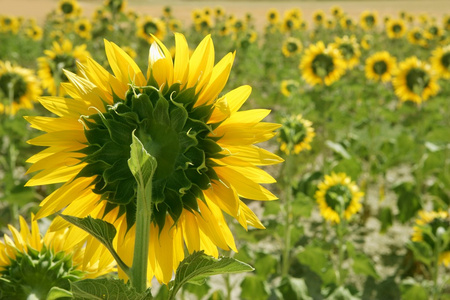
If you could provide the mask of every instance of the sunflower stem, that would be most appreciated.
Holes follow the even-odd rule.
[[[285,187],[284,203],[285,213],[285,221],[284,244],[282,262],[282,268],[281,273],[282,277],[288,276],[289,270],[290,253],[291,235],[291,208],[292,188],[291,184],[292,180],[292,155],[288,154],[286,158],[285,165],[285,178],[284,182],[286,186]]]
[[[434,255],[432,270],[433,292],[432,290],[433,296],[432,300],[438,300],[439,298],[439,288],[438,284],[439,270],[439,258],[441,250],[440,248],[441,238],[440,236],[436,236],[435,240]]]
[[[337,227],[338,245],[338,286],[342,286],[344,283],[344,273],[342,265],[343,265],[344,258],[345,252],[343,240],[344,235],[346,228],[345,210],[345,206],[344,201],[339,201],[341,202],[340,213],[339,215],[340,221]]]

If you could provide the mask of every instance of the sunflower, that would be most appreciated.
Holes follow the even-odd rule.
[[[291,18],[300,21],[302,17],[302,11],[298,8],[294,8],[287,10],[284,15],[286,19],[289,18]]]
[[[432,211],[428,212],[424,211],[419,211],[419,217],[416,221],[416,224],[413,228],[413,233],[411,239],[414,242],[423,242],[429,245],[433,249],[435,246],[435,241],[437,237],[439,228],[446,230],[450,227],[450,218],[448,212],[444,211]],[[450,245],[446,245],[448,246],[439,254],[439,263],[446,266],[450,266]],[[424,228],[428,229],[426,234]]]
[[[81,8],[76,0],[60,0],[58,4],[58,6],[57,10],[58,14],[63,16],[66,18],[72,18],[80,15],[81,13]]]
[[[102,218],[117,227],[117,251],[126,264],[131,264],[135,237],[136,183],[127,163],[130,156],[130,146],[133,134],[138,137],[145,148],[157,161],[157,168],[152,181],[153,212],[150,231],[148,280],[155,276],[161,282],[167,283],[171,279],[173,271],[184,257],[184,243],[189,251],[204,250],[207,254],[218,257],[218,248],[237,251],[234,240],[223,215],[223,211],[238,220],[242,226],[264,227],[255,215],[240,198],[259,200],[275,200],[275,196],[259,184],[276,182],[273,178],[257,166],[281,163],[281,158],[253,144],[272,139],[279,124],[261,122],[270,110],[238,111],[250,94],[252,88],[243,85],[219,97],[227,81],[234,59],[234,53],[229,53],[214,66],[215,51],[211,37],[206,36],[190,57],[185,36],[175,33],[176,56],[173,61],[168,49],[156,38],[149,51],[149,66],[145,74],[119,46],[105,40],[105,51],[114,76],[89,57],[86,64],[79,64],[82,72],[80,77],[66,70],[70,83],[62,84],[72,98],[44,97],[39,99],[44,107],[56,114],[57,118],[39,117],[26,117],[32,126],[47,133],[28,141],[33,145],[49,147],[29,159],[32,164],[29,172],[40,171],[26,183],[30,186],[63,183],[61,187],[43,201],[37,217],[45,217],[63,209],[65,214],[84,217]],[[120,277],[126,276],[119,270]]]
[[[300,20],[290,17],[285,17],[281,25],[282,32],[287,33],[289,33],[300,28]]]
[[[336,27],[336,23],[337,24],[335,19],[327,19],[326,22],[325,27],[328,29],[334,29]]]
[[[450,31],[450,15],[445,15],[442,20],[443,29],[447,31]]]
[[[326,19],[324,11],[320,9],[313,12],[313,21],[316,26],[323,26],[325,23]]]
[[[439,86],[437,83],[437,77],[429,65],[421,61],[416,56],[407,58],[407,59],[399,64],[399,70],[396,76],[393,80],[393,84],[396,95],[403,101],[412,101],[419,104],[423,101],[426,101],[429,97],[437,94],[439,90]]]
[[[279,132],[278,139],[280,146],[281,151],[288,155],[293,154],[298,154],[302,151],[311,149],[311,142],[315,135],[314,130],[312,126],[312,122],[303,118],[302,115],[297,115],[284,118],[282,121],[282,126]]]
[[[26,35],[30,38],[35,41],[39,41],[42,39],[43,35],[43,30],[40,26],[36,25],[34,25],[32,26],[26,30]]]
[[[214,9],[214,14],[216,18],[220,18],[219,19],[224,17],[225,15],[225,11],[223,7],[222,7],[219,6]]]
[[[285,57],[291,57],[297,55],[301,52],[302,48],[302,44],[300,40],[294,37],[289,37],[285,39],[282,45],[282,52]]]
[[[337,5],[333,6],[332,6],[330,10],[333,17],[337,19],[340,19],[344,14],[343,9],[339,6],[335,6]]]
[[[84,39],[88,39],[87,40],[91,39],[91,31],[92,27],[91,22],[87,19],[83,18],[85,19],[79,19],[75,22],[74,26],[74,30],[77,35]]]
[[[278,23],[279,19],[279,13],[277,9],[273,8],[271,10],[270,8],[266,15],[267,19],[267,21],[270,23],[268,24],[274,25]]]
[[[340,17],[339,23],[342,28],[342,29],[349,30],[354,30],[355,28],[355,23],[350,17],[344,16],[341,19]]]
[[[164,22],[159,19],[148,16],[145,16],[137,19],[137,36],[142,38],[149,43],[153,43],[155,37],[159,39],[163,39],[166,33],[166,26]]]
[[[335,39],[335,43],[331,44],[331,45],[339,50],[346,65],[347,69],[351,69],[359,63],[359,58],[361,55],[359,48],[359,43],[358,45],[355,35],[350,37],[346,35],[341,38],[337,37]]]
[[[191,16],[193,21],[196,22],[203,17],[203,12],[201,10],[197,9],[196,9],[191,12]]]
[[[48,230],[42,238],[38,225],[32,214],[31,230],[24,218],[20,215],[20,230],[8,225],[12,238],[5,234],[3,241],[0,241],[0,298],[5,299],[46,299],[49,292],[54,286],[61,289],[70,290],[70,282],[85,278],[94,278],[115,271],[115,262],[105,247],[99,247],[91,254],[93,258],[89,260],[84,259],[86,250],[83,246],[85,239],[79,240],[77,236],[81,230],[73,227],[60,229],[56,231]],[[91,244],[96,241],[91,238],[86,241]]]
[[[281,81],[280,90],[283,95],[287,97],[291,96],[292,92],[293,92],[299,89],[299,84],[297,81],[290,79],[288,80],[283,80]]]
[[[342,214],[347,221],[356,213],[360,210],[361,207],[360,200],[364,193],[360,192],[358,186],[344,173],[339,173],[337,174],[333,173],[330,175],[325,175],[324,181],[319,184],[315,196],[317,202],[320,208],[320,212],[324,219],[328,220],[334,223],[340,223]]]
[[[443,30],[435,24],[431,24],[433,25],[429,25],[424,32],[424,36],[429,40],[438,39],[443,35]]]
[[[11,32],[15,34],[19,31],[20,27],[20,23],[17,17],[9,16],[0,16],[0,32],[4,32],[6,33]]]
[[[167,5],[163,7],[163,16],[168,19],[172,18],[172,7],[168,5]]]
[[[432,52],[432,57],[430,58],[433,68],[437,74],[441,77],[446,79],[450,79],[450,45],[448,45],[444,47],[440,47],[436,49]]]
[[[391,56],[388,51],[380,51],[382,52],[377,52],[368,58],[366,59],[365,66],[365,70],[366,78],[370,79],[370,80],[386,82],[390,81],[392,76],[396,71],[396,58]]]
[[[368,50],[372,47],[373,43],[373,36],[369,34],[367,34],[362,37],[360,45],[364,50]]]
[[[244,21],[237,19],[234,22],[229,24],[229,28],[231,28],[232,29],[234,33],[238,34],[245,31],[247,27],[247,25]]]
[[[340,51],[331,45],[325,46],[323,42],[319,41],[318,43],[310,45],[308,49],[306,49],[299,66],[302,71],[302,75],[306,82],[312,85],[320,84],[330,85],[341,77],[345,72],[346,67],[341,54]]]
[[[168,23],[168,28],[169,26],[170,31],[175,32],[177,32],[181,30],[182,25],[180,21],[181,20],[175,19],[170,19]]]
[[[245,49],[247,49],[250,45],[255,43],[257,39],[258,35],[256,31],[254,30],[251,30],[247,31],[243,34],[241,39],[239,41],[240,48]]]
[[[409,42],[414,45],[419,45],[423,47],[426,47],[428,43],[423,34],[423,30],[421,28],[417,27],[416,27],[408,31],[407,37]]]
[[[45,56],[38,58],[38,64],[39,66],[38,75],[42,82],[42,87],[46,89],[52,95],[57,95],[55,94],[63,95],[64,91],[59,85],[59,83],[67,81],[67,76],[63,73],[63,69],[74,72],[76,71],[76,66],[77,62],[84,63],[90,54],[86,49],[86,45],[84,44],[77,46],[74,49],[72,43],[66,39],[59,43],[54,40],[51,50],[45,50],[44,52]]]
[[[126,2],[125,0],[105,0],[104,2],[104,6],[110,11],[114,14],[120,13],[124,11],[127,3]]]
[[[210,17],[205,15],[198,19],[195,22],[195,29],[196,31],[201,33],[204,35],[210,34],[213,24]],[[230,25],[228,28],[233,31],[234,31],[233,25]]]
[[[405,22],[401,19],[392,19],[386,22],[386,30],[387,34],[390,39],[398,39],[404,36],[406,32],[406,27]]]
[[[371,30],[375,28],[378,22],[378,16],[376,12],[365,11],[361,13],[360,18],[360,24],[363,29],[367,31]]]
[[[0,114],[3,113],[14,115],[20,109],[32,109],[34,100],[43,93],[38,82],[32,70],[16,66],[12,66],[8,61],[4,62],[0,61]]]

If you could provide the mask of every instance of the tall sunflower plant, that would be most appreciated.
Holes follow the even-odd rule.
[[[105,247],[116,261],[120,280],[88,279],[71,284],[74,297],[101,297],[105,291],[113,289],[143,297],[151,297],[150,282],[154,278],[169,288],[168,299],[172,299],[185,283],[201,283],[210,275],[253,271],[252,266],[229,257],[219,257],[218,249],[238,251],[223,212],[234,218],[246,229],[250,226],[263,229],[263,225],[253,211],[243,202],[242,198],[264,201],[277,200],[276,196],[260,184],[274,183],[275,179],[259,167],[281,163],[283,159],[255,145],[273,137],[280,124],[261,122],[271,111],[263,109],[239,110],[251,93],[251,86],[242,86],[221,95],[229,76],[236,53],[228,53],[215,65],[213,41],[208,34],[191,54],[185,36],[175,32],[175,60],[163,43],[155,35],[149,51],[148,68],[144,74],[126,52],[114,43],[105,40],[105,51],[113,75],[91,58],[87,58],[86,63],[78,63],[79,74],[64,70],[68,82],[60,84],[70,97],[41,97],[39,102],[57,117],[26,116],[33,128],[43,131],[43,135],[30,140],[30,144],[46,148],[28,160],[32,165],[28,172],[36,174],[28,181],[27,186],[63,184],[42,201],[36,218],[43,218],[55,214],[61,216],[53,228],[68,226],[81,228],[80,239],[91,236],[96,238],[86,245],[86,253],[92,253],[99,247]]]

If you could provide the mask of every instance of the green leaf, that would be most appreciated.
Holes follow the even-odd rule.
[[[85,218],[80,218],[72,216],[67,215],[59,214],[63,219],[72,224],[82,229],[87,232],[94,237],[104,245],[110,252],[124,272],[128,272],[129,267],[121,260],[119,256],[114,249],[112,242],[116,234],[116,230],[113,225],[103,220],[99,219],[95,219],[89,216]]]
[[[408,241],[407,244],[407,248],[409,248],[413,253],[415,258],[425,264],[429,266],[431,265],[432,261],[433,253],[433,249],[425,242],[416,242]]]
[[[303,278],[284,277],[277,289],[282,293],[283,299],[302,300],[312,300],[308,292],[308,288]]]
[[[128,159],[128,165],[139,186],[144,188],[145,199],[152,199],[151,190],[152,185],[151,183],[152,179],[157,167],[157,163],[156,159],[148,153],[142,143],[135,135],[135,131],[133,131],[132,136],[132,141],[130,155],[130,159]]]
[[[249,299],[249,300],[258,299],[267,299],[270,294],[270,289],[267,282],[267,279],[263,279],[254,275],[250,275],[245,277],[240,286],[241,288],[241,293],[240,298],[244,300]]]
[[[180,288],[187,283],[200,284],[204,283],[205,279],[210,276],[220,274],[224,274],[239,273],[252,271],[255,269],[249,265],[229,257],[223,257],[216,259],[210,256],[206,255],[203,251],[199,251],[187,256],[180,264],[176,271],[175,278],[171,283],[171,288],[169,294],[169,299],[173,299]]]
[[[402,283],[400,287],[402,296],[402,299],[415,300],[425,300],[429,299],[427,290],[421,285],[413,280],[412,278],[406,278]]]
[[[256,259],[254,263],[256,274],[262,278],[267,278],[272,274],[276,273],[278,264],[279,264],[278,260],[276,258],[269,254],[263,253],[258,253],[258,257]]]
[[[326,299],[331,300],[359,300],[360,298],[353,296],[351,292],[347,289],[346,288],[341,286],[342,287],[340,287],[333,291],[333,293],[327,297],[326,298]]]
[[[61,298],[70,298],[73,296],[71,292],[61,288],[55,286],[51,288],[47,295],[46,300],[55,300]]]
[[[351,157],[351,156],[347,151],[341,144],[333,142],[334,141],[327,140],[325,143],[327,147],[328,147],[336,153],[341,155],[342,157],[346,159],[350,159]]]
[[[71,286],[74,299],[83,300],[115,300],[113,299],[122,300],[148,300],[152,299],[150,289],[142,293],[137,293],[134,288],[129,285],[124,283],[124,281],[110,278],[111,279],[87,279],[75,282],[71,282]]]
[[[370,276],[376,279],[379,279],[380,277],[375,268],[370,258],[363,254],[356,254],[353,258],[353,269],[356,274],[361,274]]]
[[[307,266],[320,277],[325,285],[337,282],[336,281],[336,276],[329,256],[329,252],[317,246],[311,245],[305,247],[305,249],[296,256],[302,264]]]
[[[415,193],[414,188],[414,184],[406,182],[395,187],[394,190],[398,196],[397,205],[399,212],[398,219],[403,223],[405,223],[415,216],[418,211],[422,208],[421,198]]]
[[[380,232],[382,233],[386,233],[386,232],[393,224],[393,217],[391,208],[387,207],[382,207],[384,208],[381,208],[378,214],[378,219],[379,219],[381,223],[381,227]]]

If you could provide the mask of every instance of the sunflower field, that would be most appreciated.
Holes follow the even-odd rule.
[[[305,14],[293,1],[291,9],[281,10],[275,4],[258,19],[251,11],[238,16],[219,6],[193,8],[189,20],[179,18],[169,4],[151,15],[140,12],[124,0],[104,0],[90,16],[83,11],[84,1],[58,0],[41,20],[0,13],[0,299],[289,299],[361,299],[450,300],[450,13],[437,16],[399,11],[386,14],[368,10],[360,12],[358,18],[336,5]]]

